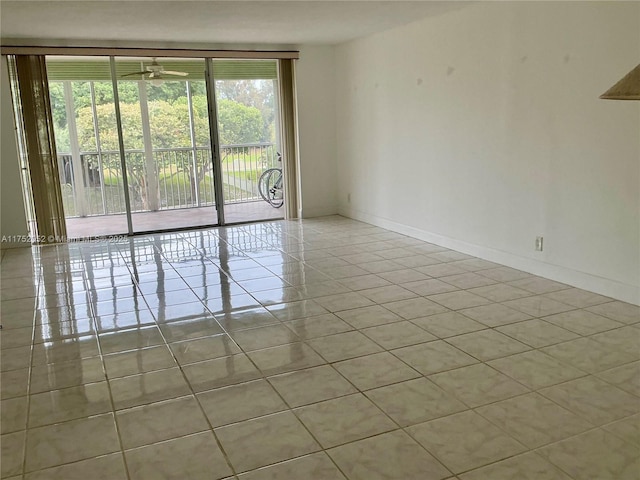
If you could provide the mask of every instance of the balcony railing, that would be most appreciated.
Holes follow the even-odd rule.
[[[186,147],[182,148],[153,148],[152,159],[147,159],[144,150],[125,150],[131,210],[137,212],[197,207],[214,205],[214,181],[210,149],[206,147]],[[122,170],[119,151],[80,151],[79,162],[74,163],[72,153],[58,154],[59,168],[66,217],[119,214],[126,213]],[[258,178],[265,169],[278,166],[276,146],[271,143],[220,146],[224,203],[242,203],[262,200],[258,191]]]

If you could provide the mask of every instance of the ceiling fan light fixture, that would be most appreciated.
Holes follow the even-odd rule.
[[[619,81],[599,97],[602,99],[625,100],[640,100],[640,64],[639,64]]]
[[[151,77],[149,79],[150,84],[154,86],[161,86],[163,83],[163,78]]]

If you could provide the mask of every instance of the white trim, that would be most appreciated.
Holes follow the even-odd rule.
[[[640,287],[624,283],[561,266],[470,243],[395,222],[391,220],[351,209],[339,207],[337,212],[343,216],[364,222],[415,238],[483,259],[576,287],[583,289],[636,305],[640,305]]]
[[[309,208],[301,208],[301,218],[311,218],[315,217],[335,215],[338,213],[338,209],[336,205],[329,206],[324,206]],[[343,216],[348,216],[347,214]]]
[[[299,51],[285,51],[245,50],[218,50],[196,49],[173,49],[151,48],[122,48],[94,47],[65,47],[43,46],[11,46],[7,45],[0,48],[1,55],[52,55],[75,56],[105,56],[158,57],[168,58],[172,57],[187,58],[225,58],[236,59],[240,58],[253,59],[299,59]]]

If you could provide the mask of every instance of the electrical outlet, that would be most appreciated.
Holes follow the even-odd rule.
[[[538,236],[537,238],[536,236],[535,246],[535,250],[538,251],[543,251],[543,238],[542,236]]]

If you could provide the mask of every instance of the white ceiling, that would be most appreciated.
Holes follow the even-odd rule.
[[[431,15],[437,15],[452,9],[460,8],[467,3],[452,1],[323,1],[299,0],[277,1],[210,1],[166,0],[118,1],[102,0],[80,1],[58,0],[37,1],[25,0],[0,0],[0,34],[4,45],[32,45],[45,44],[59,46],[114,46],[169,47],[187,44],[195,48],[214,48],[218,44],[252,46],[267,44],[281,46],[307,44],[335,44],[395,27]]]

